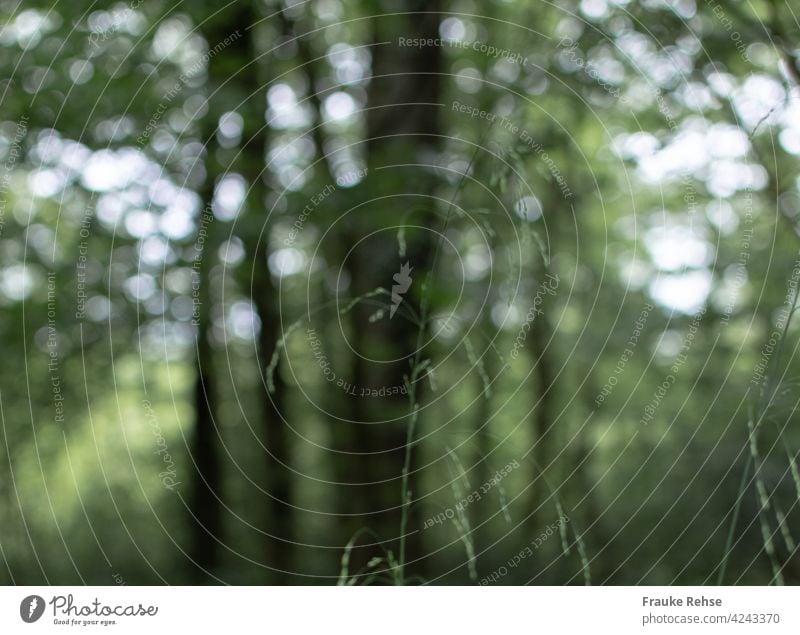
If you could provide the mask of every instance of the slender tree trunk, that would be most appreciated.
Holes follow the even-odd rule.
[[[269,146],[269,131],[265,124],[264,107],[268,80],[260,63],[254,62],[250,68],[236,76],[247,99],[242,114],[244,119],[242,160],[239,171],[243,174],[250,189],[244,212],[245,243],[252,274],[250,284],[251,300],[260,320],[261,326],[256,345],[261,374],[264,379],[281,334],[278,295],[268,265],[268,249],[269,231],[266,204],[268,189],[265,181],[266,153]],[[285,403],[285,384],[280,374],[280,361],[271,379],[273,387],[270,392],[262,386],[260,415],[262,441],[266,449],[263,459],[263,486],[267,493],[263,505],[263,530],[273,537],[265,538],[265,563],[274,570],[268,576],[269,583],[285,583],[296,566],[294,556],[295,521],[291,502],[292,490],[291,473],[287,466],[291,463],[290,434],[282,415]],[[239,5],[250,28],[243,34],[243,47],[250,61],[260,59],[261,51],[257,39],[258,29],[256,25],[262,17],[254,1]]]
[[[188,502],[191,516],[192,538],[190,550],[190,556],[198,568],[194,573],[195,582],[205,582],[220,564],[218,540],[221,540],[222,522],[221,506],[219,500],[221,485],[221,470],[217,447],[219,440],[215,421],[216,399],[215,373],[213,359],[214,353],[209,338],[211,324],[210,307],[209,279],[210,261],[213,256],[212,241],[206,236],[206,248],[196,256],[201,259],[195,266],[193,283],[198,290],[198,303],[195,308],[196,338],[194,397],[195,424],[190,451],[196,473],[193,477],[190,498]],[[210,214],[214,182],[210,182],[205,189],[204,214]]]
[[[264,485],[267,495],[263,505],[264,518],[263,525],[265,531],[274,537],[265,539],[267,564],[276,570],[271,574],[271,582],[276,583],[287,579],[287,573],[293,569],[293,547],[295,532],[294,516],[291,504],[292,495],[291,478],[288,466],[291,462],[290,449],[290,434],[282,415],[285,403],[285,386],[278,362],[271,379],[273,387],[271,393],[262,384],[261,400],[261,433],[266,452],[263,457]],[[277,294],[268,266],[267,241],[266,234],[259,240],[257,235],[248,235],[247,251],[252,263],[251,299],[261,322],[261,327],[256,344],[262,377],[266,379],[268,366],[275,352],[281,333]],[[265,218],[266,214],[263,203],[266,186],[259,175],[251,175],[252,190],[247,212]],[[253,165],[263,166],[263,159]],[[254,147],[263,147],[262,143],[254,143]]]
[[[213,571],[219,564],[219,552],[217,540],[220,536],[221,524],[220,506],[216,498],[220,483],[220,465],[216,450],[218,439],[213,415],[214,391],[210,366],[210,346],[201,344],[201,340],[205,340],[206,332],[201,332],[198,336],[198,359],[196,363],[196,377],[194,389],[194,401],[196,414],[195,429],[192,452],[197,472],[191,497],[190,505],[196,524],[191,552],[191,556],[195,563],[207,571]]]
[[[548,349],[548,340],[549,334],[548,321],[545,315],[537,315],[531,330],[531,360],[534,365],[536,381],[536,396],[538,404],[534,412],[534,437],[536,444],[536,448],[532,454],[539,464],[538,468],[544,470],[551,457],[549,450],[549,440],[552,436],[551,426],[553,419],[554,408],[552,402],[553,373]]]
[[[431,193],[435,177],[429,167],[395,168],[398,177],[389,180],[390,190],[386,186],[386,177],[374,168],[387,164],[430,162],[438,145],[441,56],[439,47],[421,49],[395,46],[397,32],[386,31],[387,25],[396,28],[396,22],[377,18],[373,23],[375,42],[393,42],[372,47],[372,78],[368,89],[367,142],[369,168],[368,191],[372,196],[396,196],[385,201],[394,212],[391,225],[403,224],[403,213],[414,207],[423,211],[408,218],[407,222],[426,226],[428,230],[407,231],[408,248],[405,256],[399,253],[396,230],[386,228],[367,241],[358,243],[368,233],[376,229],[368,210],[358,215],[348,226],[348,244],[355,247],[348,262],[353,298],[380,287],[391,290],[394,276],[407,261],[413,268],[412,279],[416,285],[403,299],[419,313],[419,290],[430,268],[435,232],[440,229],[432,201],[425,196]],[[408,403],[405,395],[398,393],[384,398],[354,397],[350,400],[350,418],[358,422],[382,421],[374,425],[353,424],[359,454],[354,461],[362,481],[387,481],[363,487],[364,496],[359,508],[372,513],[363,522],[378,531],[382,538],[396,536],[400,513],[400,482],[405,456]],[[352,369],[353,383],[358,387],[377,389],[403,386],[416,346],[419,326],[399,315],[369,321],[378,307],[366,302],[351,311],[351,343],[355,351]],[[420,12],[402,18],[403,30],[410,37],[433,38],[438,36],[440,1],[431,2],[414,1],[405,9]],[[420,533],[416,531],[409,536],[406,548],[408,562],[423,558]],[[418,530],[419,525],[414,505],[408,531]],[[383,364],[365,360],[362,355],[400,361]],[[425,574],[422,561],[407,567],[411,573]],[[376,553],[363,553],[361,561]]]
[[[490,422],[489,419],[492,415],[492,397],[497,387],[497,383],[491,383],[497,374],[495,351],[488,351],[483,358],[484,371],[491,384],[489,396],[485,394],[484,379],[476,372],[476,390],[480,396],[475,409],[476,466],[471,479],[473,489],[480,488],[482,484],[488,483],[494,474],[491,466],[497,463],[502,453],[496,451],[499,437],[491,433],[497,419]],[[474,510],[468,508],[473,529],[474,549],[476,554],[486,550],[486,552],[477,557],[476,567],[480,578],[493,570],[491,545],[494,533],[491,528],[498,526],[498,518],[490,519],[498,511],[493,499],[482,501],[476,504]]]
[[[214,366],[214,351],[209,338],[213,323],[211,310],[215,297],[211,288],[213,281],[211,274],[223,238],[213,211],[216,181],[232,167],[218,140],[218,122],[221,115],[236,107],[245,93],[241,84],[247,84],[249,75],[244,69],[250,59],[248,28],[255,21],[250,2],[242,1],[233,7],[211,15],[203,22],[203,34],[210,50],[222,45],[208,61],[209,104],[202,125],[202,137],[205,142],[205,161],[206,183],[202,190],[203,210],[198,237],[203,236],[202,250],[197,250],[194,272],[200,303],[196,306],[197,344],[196,379],[194,404],[196,419],[191,451],[197,473],[192,485],[190,508],[194,520],[191,553],[197,565],[210,573],[220,566],[220,546],[223,531],[221,493],[223,471],[219,450],[220,436],[215,420],[217,410],[217,376]],[[206,575],[198,570],[197,581],[208,581]]]
[[[273,379],[274,388],[272,393],[262,390],[262,427],[263,441],[267,451],[264,457],[265,487],[268,493],[264,506],[265,528],[274,538],[267,539],[267,563],[276,570],[272,574],[273,582],[285,581],[295,566],[293,558],[293,548],[295,529],[292,501],[291,473],[287,467],[291,462],[289,432],[283,418],[285,384],[277,367]],[[266,374],[266,367],[272,358],[280,332],[279,318],[276,314],[275,292],[267,265],[266,248],[262,243],[261,252],[252,252],[256,261],[253,277],[254,303],[262,324],[258,342],[258,355],[262,362],[261,372]]]

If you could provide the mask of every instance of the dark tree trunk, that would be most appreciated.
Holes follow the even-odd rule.
[[[372,78],[368,89],[367,106],[368,164],[367,191],[371,197],[389,196],[384,205],[393,210],[389,225],[414,224],[427,227],[429,231],[409,230],[406,235],[408,250],[404,256],[398,252],[397,230],[385,227],[366,240],[360,240],[377,229],[370,209],[359,210],[349,222],[346,235],[348,246],[355,247],[345,265],[351,276],[352,298],[382,287],[390,291],[394,276],[407,261],[412,267],[413,286],[403,300],[419,314],[421,299],[418,294],[431,265],[435,232],[440,229],[430,196],[435,180],[433,169],[419,166],[392,169],[392,179],[374,169],[386,164],[433,163],[438,142],[442,60],[440,48],[397,47],[397,31],[385,30],[397,22],[377,18],[373,23],[374,42],[392,42],[372,47]],[[384,397],[351,397],[349,410],[356,446],[352,467],[361,482],[375,482],[360,487],[361,499],[353,504],[354,511],[370,514],[360,519],[361,524],[374,528],[382,538],[398,537],[401,496],[400,481],[404,463],[408,414],[408,398],[399,393]],[[390,320],[388,314],[372,323],[369,318],[378,310],[377,301],[359,304],[351,313],[351,343],[355,351],[351,379],[357,390],[402,387],[416,349],[419,326],[402,317],[402,309]],[[416,1],[405,9],[424,12],[404,16],[402,32],[410,37],[437,38],[441,3]],[[413,505],[406,550],[407,574],[424,574],[417,510]],[[380,551],[364,550],[353,559],[362,563]],[[391,363],[378,363],[366,360],[361,355],[399,360]],[[421,210],[405,219],[404,214],[411,209]],[[386,307],[389,298],[377,298]],[[412,461],[412,493],[414,465]]]
[[[220,543],[223,531],[221,497],[222,468],[218,450],[219,432],[216,421],[218,399],[213,347],[210,338],[212,323],[211,306],[213,301],[211,271],[214,263],[218,241],[212,210],[216,179],[220,171],[213,158],[216,145],[216,122],[206,121],[203,126],[203,137],[206,142],[207,153],[206,166],[207,178],[201,194],[203,204],[192,266],[193,272],[193,288],[196,292],[193,320],[196,330],[194,403],[195,425],[190,451],[196,473],[192,480],[189,504],[192,529],[190,555],[198,568],[194,571],[194,582],[207,583],[220,565]],[[201,231],[205,234],[204,241],[200,242]]]
[[[207,307],[199,310],[207,315],[201,318],[198,326],[195,367],[196,371],[194,390],[195,428],[192,440],[191,453],[196,473],[193,479],[189,503],[192,520],[192,539],[190,555],[197,567],[194,577],[196,582],[207,582],[207,573],[213,573],[219,564],[219,545],[217,540],[221,539],[222,522],[221,509],[218,498],[220,487],[220,461],[217,453],[218,435],[214,417],[216,399],[213,380],[212,351],[208,338]],[[200,284],[208,284],[201,277]]]
[[[272,582],[277,583],[288,579],[288,573],[293,570],[293,539],[295,532],[291,502],[292,495],[291,474],[287,467],[291,461],[289,432],[282,416],[284,401],[285,386],[277,366],[272,380],[274,386],[271,393],[264,389],[262,393],[262,420],[263,442],[266,448],[264,459],[266,499],[264,503],[264,521],[265,531],[274,537],[267,539],[267,564],[273,568]],[[271,280],[267,264],[266,247],[262,241],[261,249],[253,247],[252,255],[256,259],[253,275],[253,300],[261,322],[261,329],[258,341],[258,356],[261,361],[261,372],[265,375],[267,366],[272,358],[280,332],[279,318],[276,314],[276,293]]]
[[[189,504],[192,523],[190,555],[198,568],[194,573],[196,583],[210,582],[208,575],[214,573],[220,563],[219,543],[222,539],[221,466],[218,449],[219,433],[216,425],[217,401],[214,362],[214,351],[209,337],[212,325],[211,306],[212,299],[210,274],[216,254],[217,240],[212,211],[216,179],[222,172],[215,159],[217,146],[216,135],[216,118],[210,113],[203,124],[203,138],[206,144],[206,182],[201,193],[203,207],[195,249],[200,248],[200,231],[205,233],[202,249],[196,252],[193,267],[193,284],[197,294],[193,317],[196,328],[196,347],[194,401],[195,427],[190,450],[196,474],[193,479]],[[213,46],[213,34],[207,34],[208,42]],[[213,78],[213,59],[210,63],[209,74]]]
[[[250,188],[243,221],[246,248],[252,277],[248,282],[252,301],[261,323],[261,327],[256,344],[262,382],[261,403],[261,436],[266,451],[263,457],[263,487],[267,493],[263,501],[263,531],[272,537],[265,538],[265,563],[272,569],[267,582],[280,584],[287,582],[296,566],[294,556],[295,521],[291,502],[292,496],[290,434],[283,417],[285,388],[278,363],[271,378],[272,390],[267,389],[267,371],[281,334],[278,295],[268,265],[268,248],[269,230],[266,203],[268,188],[265,181],[266,154],[269,144],[269,131],[265,124],[264,107],[268,81],[262,65],[254,62],[251,68],[236,77],[241,83],[242,94],[248,99],[242,113],[244,119],[242,160],[240,170]],[[260,59],[262,51],[258,44],[258,29],[254,26],[243,33],[243,48],[250,60]],[[254,2],[239,4],[249,25],[256,25],[262,17]]]
[[[489,418],[493,415],[492,399],[498,383],[492,383],[497,373],[495,352],[489,349],[483,357],[484,371],[490,384],[489,395],[485,393],[484,379],[476,372],[476,391],[480,396],[475,408],[475,422],[476,454],[474,462],[476,467],[469,476],[474,488],[489,482],[494,475],[493,466],[499,462],[503,448],[498,449],[499,437],[491,432],[497,419],[490,422]],[[479,504],[467,509],[473,530],[472,537],[477,562],[476,567],[479,578],[493,570],[491,546],[494,534],[493,527],[497,527],[500,522],[497,515],[498,509],[493,501]]]
[[[190,553],[197,567],[193,576],[196,583],[209,582],[208,574],[214,574],[220,565],[220,545],[223,541],[222,488],[222,467],[219,450],[220,436],[216,422],[218,398],[213,348],[209,336],[213,326],[212,305],[216,298],[211,286],[215,282],[211,274],[222,238],[212,213],[216,182],[230,167],[220,152],[217,130],[219,117],[235,105],[234,95],[220,87],[248,62],[248,52],[242,34],[250,24],[246,1],[233,8],[213,15],[203,21],[203,33],[210,50],[224,43],[208,61],[209,106],[201,126],[205,150],[206,182],[201,192],[203,207],[199,231],[206,232],[202,249],[196,252],[193,267],[199,302],[195,308],[195,322],[197,329],[197,353],[194,397],[195,427],[191,445],[191,453],[196,473],[193,480],[189,504],[192,521]]]
[[[548,465],[553,459],[554,454],[551,450],[553,434],[552,426],[553,418],[553,379],[549,351],[547,351],[549,332],[545,314],[537,315],[531,329],[531,343],[530,350],[531,362],[534,366],[535,384],[533,423],[534,448],[531,454],[533,469],[531,493],[532,501],[530,523],[533,531],[540,530],[545,502],[550,494],[545,481],[549,470]],[[550,307],[544,307],[543,311],[547,311]]]

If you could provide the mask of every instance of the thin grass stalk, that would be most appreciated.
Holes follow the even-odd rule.
[[[448,229],[457,198],[477,158],[479,150],[483,147],[484,138],[480,138],[468,165],[461,177],[449,203],[443,227],[436,244],[430,269],[425,276],[421,293],[420,306],[420,319],[415,352],[411,366],[410,379],[407,389],[409,401],[409,420],[407,431],[403,471],[401,478],[401,498],[402,502],[399,541],[399,551],[397,569],[395,579],[397,584],[401,585],[405,584],[404,573],[406,557],[407,528],[412,496],[409,487],[409,475],[412,457],[415,432],[419,408],[416,389],[418,376],[421,371],[421,350],[428,324],[429,293],[430,289],[429,285],[431,277],[435,271],[443,244],[443,238]],[[491,130],[491,124],[485,134]]]

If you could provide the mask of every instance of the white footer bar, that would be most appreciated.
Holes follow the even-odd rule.
[[[354,587],[121,587],[0,587],[0,633],[52,633],[93,632],[121,634],[212,633],[235,635],[249,633],[348,634],[445,634],[534,633],[553,632],[576,633],[800,633],[800,591],[794,588],[738,587],[413,587],[402,588]]]

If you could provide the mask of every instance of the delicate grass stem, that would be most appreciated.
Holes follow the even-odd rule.
[[[457,198],[475,162],[484,141],[483,137],[476,146],[469,163],[458,183],[449,203],[445,220],[434,250],[431,266],[425,276],[421,292],[419,322],[415,352],[411,364],[410,378],[407,389],[409,404],[409,410],[403,471],[401,478],[401,513],[398,562],[395,577],[396,584],[403,585],[405,581],[404,574],[406,558],[407,529],[412,496],[409,486],[415,431],[419,413],[419,404],[417,400],[417,381],[421,372],[425,366],[422,362],[422,347],[428,325],[428,313],[430,298],[430,280],[436,270],[444,238],[448,229]],[[485,134],[491,130],[491,124]]]

